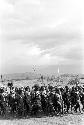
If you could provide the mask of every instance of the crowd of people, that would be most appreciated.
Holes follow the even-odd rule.
[[[71,112],[83,112],[84,110],[84,86],[82,87],[78,85],[70,87],[66,86],[64,87],[60,87],[49,85],[48,86],[44,85],[39,86],[39,84],[35,84],[34,87],[33,85],[31,90],[29,86],[23,87],[14,87],[12,83],[7,83],[9,84],[5,87],[0,87],[0,116],[5,116],[5,117],[9,116],[18,117],[38,116],[45,115],[59,115],[67,113],[67,114]]]

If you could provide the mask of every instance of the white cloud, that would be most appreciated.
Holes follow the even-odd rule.
[[[77,49],[79,46],[79,50],[81,53],[81,47],[82,45],[81,40],[82,24],[81,5],[82,1],[76,0],[63,0],[58,0],[60,1],[54,0],[41,0],[11,0],[0,0],[0,23],[1,27],[0,36],[0,41],[2,41],[2,52],[1,63],[2,67],[6,66],[6,65],[10,66],[18,64],[23,65],[34,65],[32,64],[41,65],[56,65],[60,63],[62,64],[66,64],[75,63],[75,59],[71,59],[66,57],[66,56],[74,47],[74,50],[76,45]]]

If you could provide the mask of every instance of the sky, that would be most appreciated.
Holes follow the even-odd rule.
[[[0,0],[0,72],[3,73],[15,73],[33,71],[34,67],[38,73],[40,71],[44,73],[46,72],[49,73],[57,73],[58,66],[59,68],[61,73],[84,73],[84,45],[83,41],[84,37],[84,29],[83,4],[83,0]]]

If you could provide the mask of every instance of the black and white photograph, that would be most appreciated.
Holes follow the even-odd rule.
[[[84,5],[84,0],[0,0],[0,125],[84,125]]]

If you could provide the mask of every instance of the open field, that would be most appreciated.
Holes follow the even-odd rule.
[[[66,80],[62,82],[54,82],[56,81],[52,82],[54,81],[48,81],[47,83],[47,79],[46,81],[45,79],[43,83],[42,82],[37,79],[33,79],[35,80],[17,80],[19,81],[13,80],[13,86],[16,87],[22,87],[29,86],[31,89],[34,84],[39,84],[40,87],[42,84],[44,84],[47,86],[49,84],[53,85],[51,86],[56,86],[60,87],[61,86],[62,87],[68,85],[70,87],[72,87],[74,85],[75,87],[75,84],[72,85],[68,84],[68,80]],[[3,82],[0,82],[0,86],[7,86],[8,82],[9,81],[4,81],[6,82],[1,83]],[[83,86],[84,84],[84,80],[83,81],[82,79],[83,83],[81,81],[79,85]]]
[[[14,120],[16,119],[10,120],[0,120],[0,125],[84,125],[84,114],[72,114],[74,115],[70,114],[68,115],[63,116],[59,116],[55,117],[57,116],[51,117],[47,117],[37,118],[23,119],[18,119]]]
[[[21,73],[9,74],[3,75],[2,79],[1,81],[1,77],[0,80],[0,86],[4,86],[2,85],[6,86],[9,81],[12,81],[14,86],[20,87],[24,86],[22,87],[26,86],[30,86],[30,89],[34,84],[38,83],[40,85],[42,84],[41,75],[42,74],[38,74],[30,72],[31,73]],[[83,85],[84,83],[84,76],[83,74],[79,75],[75,74],[60,74],[58,78],[58,74],[57,76],[52,75],[52,76],[45,75],[43,76],[44,80],[43,78],[43,84],[44,82],[46,86],[47,85],[50,83],[54,86],[64,86],[68,84],[68,85],[68,86],[72,86],[70,85],[68,83],[70,79],[76,79],[74,78],[78,77],[81,85]],[[60,78],[60,82],[58,82],[59,80]],[[3,82],[1,82],[2,80]]]

